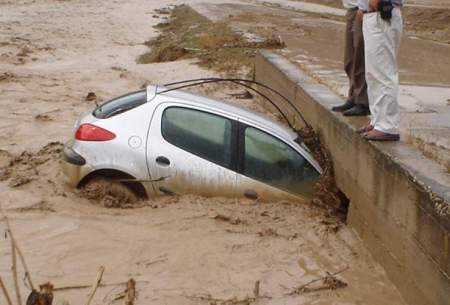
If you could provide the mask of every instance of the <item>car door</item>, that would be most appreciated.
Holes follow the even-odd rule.
[[[194,107],[175,103],[162,103],[155,111],[150,126],[147,145],[147,159],[150,176],[154,180],[153,184],[156,192],[160,194],[196,194],[204,196],[226,196],[231,197],[235,196],[237,153],[236,145],[237,121],[232,118]]]
[[[314,187],[319,177],[319,173],[303,155],[296,149],[279,138],[269,133],[255,127],[240,123],[239,126],[239,160],[237,184],[237,195],[264,201],[292,200],[296,201],[305,200],[312,198],[314,191]]]

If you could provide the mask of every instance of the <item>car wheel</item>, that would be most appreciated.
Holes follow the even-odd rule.
[[[126,185],[121,182],[106,178],[100,177],[92,179],[85,184],[82,191],[87,198],[98,202],[108,208],[126,208],[131,207],[138,202],[139,198],[135,192]]]

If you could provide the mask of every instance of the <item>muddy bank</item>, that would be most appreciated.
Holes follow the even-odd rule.
[[[277,37],[261,37],[259,41],[250,41],[232,30],[227,22],[213,22],[186,5],[183,5],[164,10],[170,15],[169,19],[160,23],[155,26],[161,33],[158,38],[148,41],[146,44],[151,50],[138,58],[138,63],[153,63],[174,61],[185,58],[195,58],[200,66],[221,72],[234,73],[238,73],[244,70],[250,70],[253,66],[253,61],[257,49],[279,49],[284,47],[284,43]]]
[[[450,44],[450,9],[422,7],[415,7],[407,6],[403,8],[404,24],[408,34],[411,35],[417,36],[424,39],[428,39],[448,44]]]
[[[450,9],[449,4],[442,3],[442,7],[439,3],[429,3],[422,6],[410,1],[405,1],[406,3],[402,10],[404,21],[404,29],[408,35],[413,35],[424,39],[436,41],[448,44],[450,44]],[[343,9],[342,0],[307,0],[303,1],[299,0],[293,0],[300,2],[307,2],[320,4]]]

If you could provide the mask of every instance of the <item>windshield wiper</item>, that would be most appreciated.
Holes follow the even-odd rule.
[[[127,111],[134,108],[134,106],[130,106],[132,107],[126,107],[118,108],[113,111],[109,113],[104,117],[105,119],[113,116]]]

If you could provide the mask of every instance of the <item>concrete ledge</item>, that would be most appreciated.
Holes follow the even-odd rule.
[[[330,111],[331,107],[343,102],[341,98],[308,76],[298,67],[279,55],[265,51],[260,51],[256,59],[256,80],[268,85],[281,92],[293,101],[308,122],[321,136],[325,144],[332,154],[338,187],[351,199],[348,219],[349,225],[355,228],[376,260],[384,267],[389,277],[398,288],[408,303],[416,305],[435,305],[450,304],[450,175],[445,173],[435,162],[427,159],[418,151],[406,143],[377,143],[364,141],[355,130],[365,122],[359,118],[348,118]],[[266,92],[289,116],[294,124],[299,124],[299,120],[294,118],[294,113],[283,101],[272,94]]]

